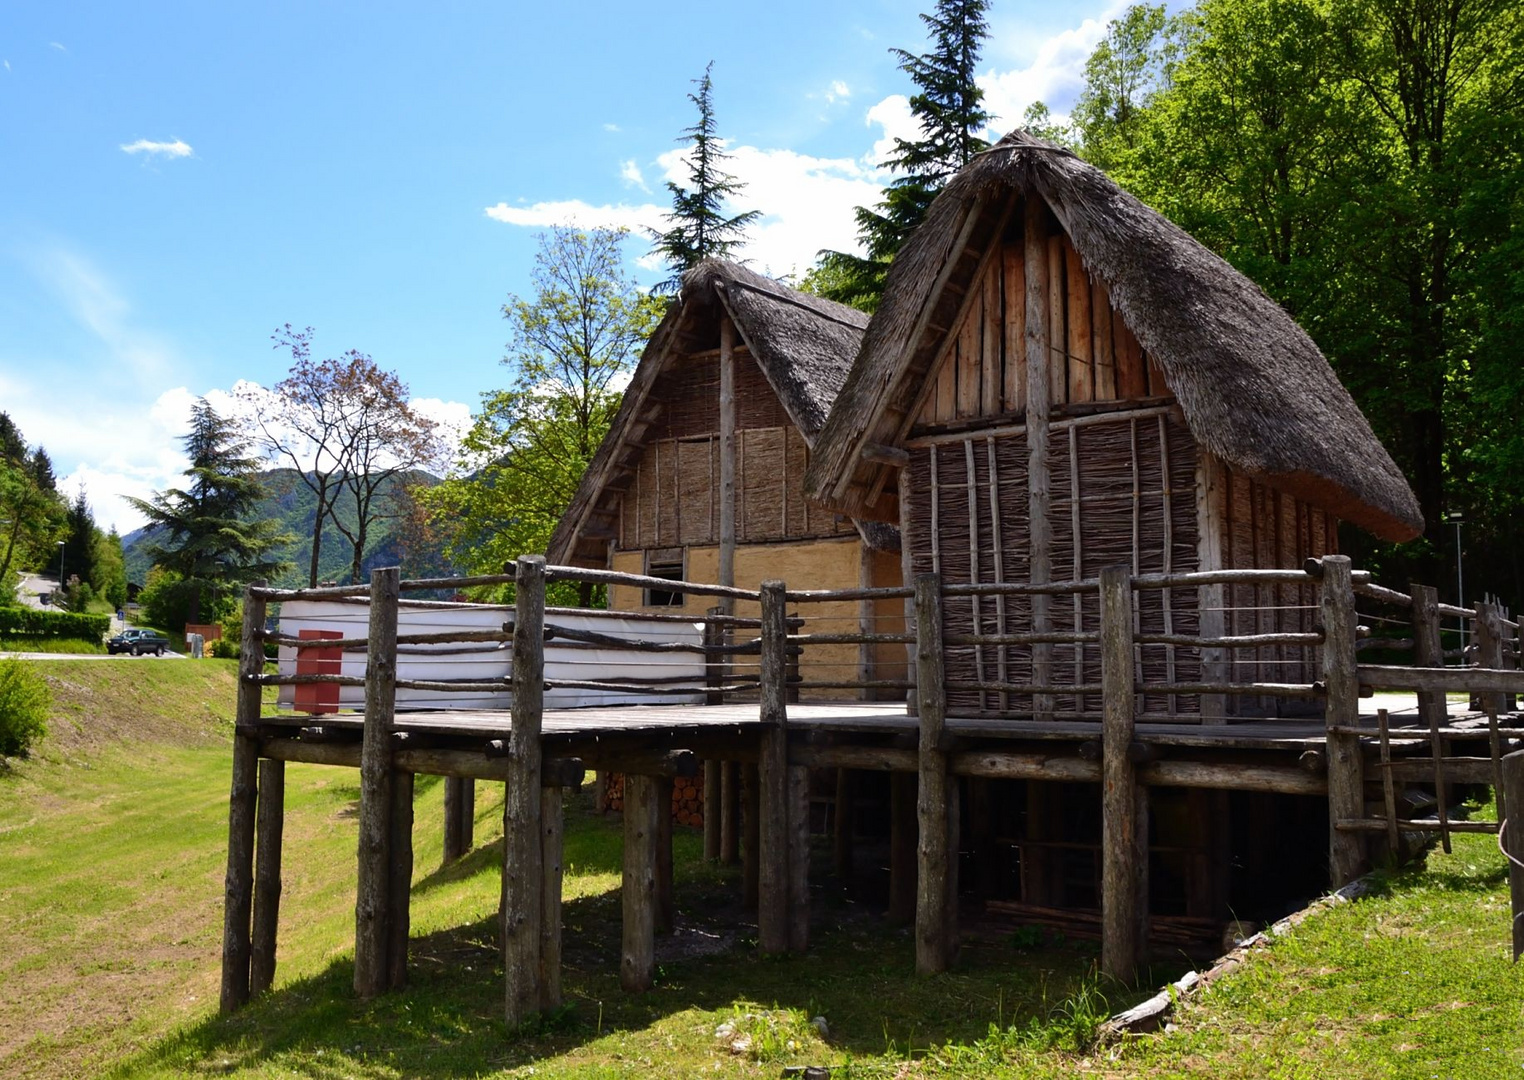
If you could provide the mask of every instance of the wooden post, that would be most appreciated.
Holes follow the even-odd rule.
[[[720,857],[724,865],[737,865],[740,861],[740,767],[738,762],[721,762]]]
[[[388,915],[392,796],[391,736],[395,701],[397,620],[400,574],[398,567],[374,569],[371,578],[364,723],[361,754],[354,990],[363,999],[382,993],[388,986]]]
[[[1324,629],[1323,670],[1326,689],[1327,769],[1330,827],[1330,885],[1338,889],[1361,875],[1367,868],[1364,835],[1338,829],[1338,822],[1364,818],[1363,760],[1359,736],[1338,729],[1353,729],[1358,722],[1359,694],[1356,648],[1356,614],[1350,560],[1347,556],[1331,555],[1321,558],[1321,616]]]
[[[1497,670],[1503,669],[1503,629],[1498,605],[1488,602],[1476,603],[1476,637],[1478,648],[1477,660],[1479,668]],[[1497,692],[1483,692],[1477,696],[1476,706],[1482,711],[1494,714],[1505,711],[1504,695]]]
[[[543,888],[541,910],[540,976],[541,1010],[547,1012],[559,1008],[562,1002],[561,977],[563,853],[564,823],[563,787],[544,787],[541,792],[541,856],[543,871]]]
[[[228,1013],[240,1007],[249,1000],[251,951],[250,926],[253,897],[253,867],[258,789],[259,741],[256,731],[261,711],[261,686],[252,680],[262,673],[264,662],[262,634],[267,603],[253,592],[265,584],[256,581],[245,592],[233,747],[229,809],[229,834],[225,889],[224,931],[220,997],[221,1012]]]
[[[542,998],[540,982],[543,873],[541,845],[541,733],[544,686],[545,559],[540,555],[519,556],[515,576],[515,618],[512,663],[513,688],[504,815],[503,928],[505,971],[505,1016],[509,1028],[516,1028],[539,1010]]]
[[[735,328],[728,315],[722,314],[720,320],[719,391],[719,453],[720,463],[719,522],[717,584],[734,587],[734,563],[736,539],[736,445],[737,411],[735,395]],[[725,614],[734,612],[734,599],[726,598],[719,605]]]
[[[626,774],[623,804],[624,840],[622,891],[622,940],[620,973],[621,985],[626,991],[638,992],[650,989],[654,980],[654,941],[657,895],[657,849],[660,808],[655,777]]]
[[[1111,566],[1101,571],[1100,606],[1103,723],[1102,738],[1102,972],[1129,985],[1136,981],[1143,958],[1138,925],[1146,916],[1146,905],[1140,913],[1137,883],[1141,874],[1146,875],[1146,840],[1140,843],[1138,786],[1135,766],[1129,755],[1134,729],[1134,688],[1133,597],[1129,566]]]
[[[447,776],[444,780],[444,825],[443,862],[450,863],[462,857],[472,849],[474,836],[474,779]]]
[[[787,633],[784,582],[772,580],[761,583],[761,678],[759,786],[759,946],[764,953],[781,953],[789,949],[789,882],[787,725]]]
[[[915,919],[917,866],[917,774],[907,772],[891,772],[890,779],[890,889],[887,919],[891,925],[907,925]]]
[[[808,948],[810,910],[808,884],[809,854],[809,769],[801,766],[789,766],[788,771],[787,829],[788,859],[788,929],[789,951],[802,955]]]
[[[902,538],[911,536],[914,528],[911,511],[911,469],[908,465],[899,469],[897,486],[900,530]],[[911,581],[913,576],[913,553],[911,544],[901,543],[901,582]],[[905,646],[906,668],[910,682],[914,681],[916,668],[915,659],[915,644],[907,642]],[[903,599],[903,623],[906,628],[914,625],[914,596]],[[917,707],[917,694],[912,686],[905,694],[907,715],[915,715]]]
[[[1502,845],[1509,859],[1509,876],[1511,901],[1513,958],[1516,963],[1524,950],[1524,814],[1518,819],[1508,819],[1503,824]],[[1504,803],[1515,808],[1524,807],[1524,749],[1505,756],[1503,760],[1503,784],[1505,791]]]
[[[1051,403],[1050,369],[1054,362],[1050,351],[1049,302],[1048,296],[1047,205],[1035,189],[1026,195],[1024,257],[1026,272],[1026,339],[1029,551],[1029,579],[1033,584],[1051,581],[1052,530],[1050,516],[1049,426]],[[1039,644],[1031,646],[1033,683],[1051,685],[1051,645]],[[1032,626],[1035,633],[1052,631],[1049,619],[1050,598],[1042,593],[1031,596]],[[1034,718],[1050,719],[1053,705],[1051,695],[1033,695]]]
[[[655,779],[656,788],[657,818],[655,878],[656,885],[655,931],[664,934],[671,933],[675,923],[675,899],[673,889],[673,864],[672,805],[674,784],[671,776],[660,776]]]
[[[272,988],[275,975],[281,881],[280,873],[282,846],[284,793],[284,762],[271,759],[259,761],[257,817],[253,903],[253,929],[250,964],[251,995],[258,995]]]
[[[1199,452],[1197,473],[1198,525],[1198,570],[1222,569],[1224,533],[1227,527],[1226,493],[1221,462],[1205,450]],[[1199,633],[1204,637],[1220,637],[1226,634],[1225,603],[1226,588],[1219,584],[1198,586]],[[1227,650],[1219,648],[1202,648],[1202,680],[1207,683],[1224,683],[1228,681]],[[1220,724],[1225,722],[1227,707],[1224,694],[1201,695],[1200,703],[1202,724]]]
[[[758,765],[746,763],[740,766],[741,790],[741,824],[744,837],[741,846],[742,868],[742,900],[746,910],[758,910],[760,887],[760,798],[761,784]]]
[[[852,770],[841,768],[836,771],[833,820],[833,871],[841,881],[851,883],[853,855],[854,777]]]
[[[413,860],[412,832],[414,820],[414,774],[397,770],[393,775],[391,797],[388,905],[387,990],[400,990],[406,986],[408,950],[410,930],[410,901]]]
[[[946,706],[942,636],[941,584],[939,575],[929,574],[916,577],[915,592],[919,734],[917,819],[918,827],[918,883],[916,907],[916,967],[919,974],[939,973],[949,967],[956,949],[955,938],[956,926],[951,917],[957,902],[956,893],[950,888],[953,870],[949,829],[949,784],[944,729]]]
[[[1421,667],[1445,667],[1441,642],[1437,590],[1432,586],[1414,584],[1412,588],[1413,603],[1412,614],[1415,665]],[[1437,728],[1445,725],[1447,710],[1445,695],[1440,691],[1418,691],[1419,714],[1426,726]]]
[[[722,782],[724,763],[716,759],[709,759],[704,762],[703,811],[704,858],[709,861],[718,861],[721,856],[722,802]]]
[[[705,702],[709,706],[723,705],[725,695],[718,688],[725,684],[728,668],[728,661],[725,655],[717,651],[725,642],[724,624],[710,618],[705,621],[703,628],[703,644],[707,650],[705,654],[705,678],[707,688]],[[723,614],[725,609],[713,606],[708,612],[711,616]]]

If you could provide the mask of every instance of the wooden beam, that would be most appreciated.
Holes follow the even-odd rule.
[[[1102,569],[1100,593],[1101,651],[1103,715],[1102,794],[1102,973],[1129,985],[1135,982],[1146,955],[1138,932],[1147,911],[1139,912],[1137,881],[1146,870],[1146,836],[1140,836],[1139,797],[1136,768],[1129,755],[1134,729],[1134,689],[1133,600],[1129,566],[1113,566]]]
[[[735,397],[735,327],[728,314],[722,314],[720,321],[721,340],[719,366],[720,370],[719,408],[720,436],[719,455],[720,461],[718,585],[733,587],[736,537],[736,447],[737,407]],[[727,615],[734,612],[734,601],[725,597],[720,603]]]
[[[1026,331],[1027,401],[1029,581],[1038,585],[1051,580],[1052,529],[1050,516],[1049,422],[1052,399],[1049,368],[1053,365],[1050,350],[1049,275],[1047,241],[1047,210],[1045,201],[1035,191],[1026,195],[1024,257],[1026,272]],[[1032,646],[1032,677],[1035,684],[1044,685],[1051,683],[1051,645]],[[1046,595],[1034,594],[1031,601],[1033,631],[1050,632],[1050,600]],[[1034,719],[1050,720],[1054,703],[1050,695],[1036,695],[1033,699]]]
[[[949,834],[949,790],[947,753],[944,749],[946,706],[943,665],[941,583],[937,574],[918,575],[914,584],[917,636],[917,688],[919,724],[917,821],[918,825],[918,882],[916,908],[916,968],[919,975],[946,971],[957,949],[949,914],[956,901],[956,894],[950,887],[956,843]]]
[[[397,617],[400,576],[398,567],[375,569],[371,575],[368,654],[361,761],[354,990],[363,1000],[376,996],[387,988],[389,976],[387,953],[390,939],[388,930],[391,794],[392,783],[391,740],[395,702]]]
[[[760,949],[765,953],[782,953],[790,948],[788,807],[787,720],[787,633],[785,587],[783,581],[771,580],[761,584],[761,754],[759,764],[760,867],[758,924]]]
[[[250,959],[250,987],[252,995],[258,995],[272,988],[275,976],[281,880],[280,874],[282,847],[284,800],[284,762],[266,759],[259,761],[257,817],[253,903],[253,929]]]
[[[1339,888],[1360,876],[1367,868],[1364,838],[1359,834],[1338,830],[1340,820],[1364,818],[1364,790],[1363,761],[1359,737],[1340,730],[1358,724],[1360,683],[1356,653],[1356,614],[1350,560],[1347,556],[1331,555],[1322,558],[1321,615],[1324,629],[1323,672],[1326,691],[1327,758],[1330,829],[1330,887]]]
[[[541,804],[541,737],[544,691],[545,558],[526,555],[516,561],[512,715],[504,809],[503,926],[505,977],[505,1017],[509,1029],[518,1028],[541,1008],[541,919],[543,880],[540,810]]]
[[[231,786],[229,801],[229,833],[225,887],[223,947],[219,1009],[226,1014],[246,1004],[250,996],[251,924],[259,749],[258,738],[251,733],[261,714],[261,686],[252,680],[262,672],[264,657],[261,635],[264,628],[266,602],[260,592],[266,583],[259,580],[245,589],[235,728],[232,753]]]
[[[910,460],[910,454],[906,450],[893,446],[869,442],[862,447],[860,454],[863,460],[895,467],[902,467],[908,464]]]
[[[624,826],[623,876],[621,893],[622,909],[621,986],[630,993],[649,990],[654,983],[654,942],[657,896],[657,850],[660,809],[656,778],[631,774],[625,777],[623,812]]]

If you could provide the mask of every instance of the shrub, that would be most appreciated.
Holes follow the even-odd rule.
[[[0,756],[25,757],[30,747],[46,733],[46,724],[51,708],[51,695],[45,681],[28,667],[23,660],[0,660]]]
[[[20,607],[0,608],[0,639],[9,636],[21,636],[78,640],[99,644],[111,625],[109,616],[76,613]]]

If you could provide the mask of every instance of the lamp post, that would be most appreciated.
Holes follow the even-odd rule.
[[[64,570],[64,555],[65,541],[57,541],[56,543],[59,548],[60,561],[59,562],[58,588],[61,593],[64,587],[63,568]]]

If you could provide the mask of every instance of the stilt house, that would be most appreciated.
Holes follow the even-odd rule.
[[[1230,265],[1068,151],[1017,131],[977,158],[952,181],[893,265],[883,301],[815,446],[804,492],[843,513],[900,523],[905,578],[935,570],[947,583],[1059,581],[1094,576],[1105,566],[1126,564],[1136,573],[1293,566],[1335,550],[1340,519],[1396,542],[1419,534],[1423,522],[1411,489],[1314,343],[1285,311]],[[1314,614],[1296,586],[1149,591],[1139,596],[1139,630],[1152,634],[1311,630]],[[945,660],[948,680],[1095,683],[1100,661],[1094,646],[949,647]],[[1281,646],[1233,653],[1232,662],[1195,647],[1155,644],[1140,648],[1144,681],[1195,682],[1204,673],[1273,681],[1309,681],[1316,676],[1303,649]],[[1097,629],[1095,599],[951,598],[944,612],[949,634]],[[965,691],[950,693],[948,705],[957,715],[1095,715],[1100,702],[1080,696],[1050,698]],[[1143,701],[1140,718],[1217,718],[1235,710],[1263,716],[1266,703],[1162,695]]]
[[[898,533],[892,524],[856,520],[804,497],[803,480],[812,446],[858,351],[868,316],[854,309],[807,295],[730,262],[709,259],[686,275],[680,294],[643,353],[613,424],[547,547],[549,562],[611,569],[663,578],[756,588],[764,579],[786,577],[801,588],[834,589],[900,584]],[[835,670],[838,677],[904,678],[903,648],[821,647],[812,662]],[[612,609],[704,612],[704,598],[615,585],[608,600]],[[858,622],[888,622],[889,631],[902,629],[900,604],[891,601],[836,604],[828,613],[855,628]]]

